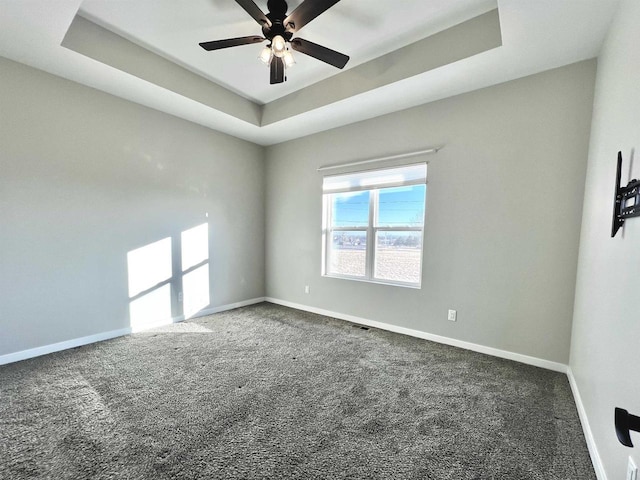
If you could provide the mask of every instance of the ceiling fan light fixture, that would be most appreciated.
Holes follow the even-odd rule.
[[[271,62],[272,56],[272,49],[268,46],[266,46],[261,52],[258,58],[266,65],[269,66]]]
[[[277,57],[282,58],[287,50],[286,45],[285,39],[280,35],[276,35],[272,40],[272,48],[273,54]]]

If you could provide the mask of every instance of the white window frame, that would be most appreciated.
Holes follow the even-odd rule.
[[[425,174],[424,180],[420,180],[389,183],[382,186],[374,186],[367,188],[355,188],[339,192],[323,193],[322,238],[322,276],[373,283],[421,289],[424,248],[424,227],[426,216],[426,207],[427,183]],[[375,260],[377,233],[386,231],[391,232],[415,232],[420,233],[421,240],[420,247],[420,270],[418,282],[407,282],[385,279],[379,279],[375,277]],[[425,195],[422,222],[422,226],[379,226],[375,224],[378,217],[379,199],[379,192],[384,189],[416,185],[425,185]],[[330,272],[332,243],[335,232],[366,232],[365,275],[361,276],[348,275]],[[332,227],[332,207],[334,198],[342,192],[369,192],[368,226],[348,226]],[[394,167],[387,169],[375,169],[382,174],[386,170],[390,170],[403,167]],[[417,165],[422,165],[426,166],[425,162]],[[413,165],[404,165],[408,167]]]

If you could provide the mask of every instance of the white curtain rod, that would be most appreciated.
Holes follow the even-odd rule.
[[[328,165],[319,167],[316,171],[325,171],[339,168],[362,165],[372,163],[384,161],[389,160],[393,160],[406,158],[410,158],[416,156],[427,154],[432,154],[436,153],[444,147],[440,146],[418,151],[384,157],[377,158],[353,162],[335,165]]]

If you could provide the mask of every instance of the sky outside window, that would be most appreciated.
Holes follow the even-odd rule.
[[[369,203],[370,191],[363,191],[361,192],[353,192],[337,194],[333,195],[332,218],[332,227],[367,227],[369,222]]]
[[[377,226],[390,227],[422,227],[424,220],[424,210],[426,185],[422,184],[413,186],[379,189],[379,204]],[[349,227],[357,226],[364,227],[368,225],[370,191],[351,193],[335,194],[332,209],[333,227]]]

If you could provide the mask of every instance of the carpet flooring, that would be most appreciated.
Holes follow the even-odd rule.
[[[514,480],[595,479],[566,375],[375,329],[364,330],[338,320],[264,303],[0,367],[0,479],[399,479]]]

